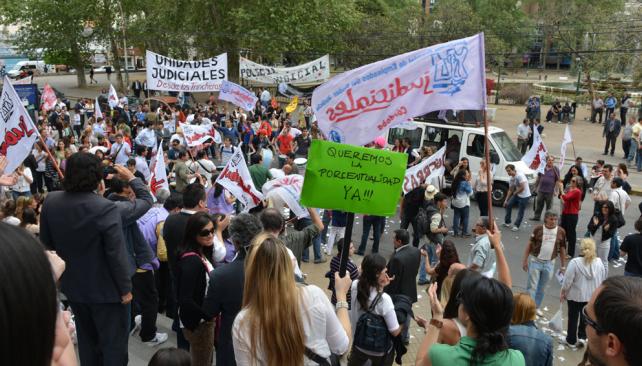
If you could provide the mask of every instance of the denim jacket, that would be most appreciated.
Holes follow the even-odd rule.
[[[510,348],[521,351],[526,361],[526,366],[552,366],[553,362],[553,351],[552,338],[541,331],[536,327],[534,322],[531,321],[526,323],[518,325],[511,325],[508,334],[508,343]]]

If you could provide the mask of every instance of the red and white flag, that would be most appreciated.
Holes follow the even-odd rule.
[[[280,178],[267,181],[262,188],[263,193],[270,201],[270,197],[274,195],[279,196],[282,201],[287,205],[298,218],[308,217],[309,213],[300,203],[300,198],[303,185],[304,177],[298,174],[292,174]]]
[[[183,132],[188,147],[196,147],[203,144],[209,140],[216,142],[218,135],[218,140],[220,143],[220,137],[218,131],[211,125],[196,125],[180,123],[180,126]]]
[[[257,190],[253,183],[241,149],[236,150],[218,177],[215,183],[221,184],[225,188],[244,206],[244,212],[258,205],[264,198],[263,194]]]
[[[46,111],[50,110],[55,109],[57,101],[57,99],[56,95],[54,91],[50,86],[49,84],[45,84],[43,90],[43,92],[41,98],[42,109]]]
[[[559,170],[561,171],[563,167],[565,160],[567,145],[573,141],[569,125],[567,123],[565,130],[562,143],[561,146],[561,152],[559,166]]]
[[[546,164],[546,157],[548,154],[546,147],[543,142],[536,126],[534,126],[533,131],[533,144],[530,150],[523,156],[521,160],[531,169],[536,171],[540,173],[544,173],[544,168]]]
[[[6,156],[8,163],[3,174],[11,174],[24,160],[29,154],[38,137],[38,131],[31,118],[24,107],[20,98],[13,87],[9,79],[5,75],[4,84],[0,98],[0,156]]]
[[[100,108],[100,105],[97,97],[95,100],[95,108],[94,115],[96,122],[98,119],[99,118],[104,118]]]
[[[108,98],[108,103],[109,105],[112,109],[118,106],[119,106],[119,99],[116,91],[113,85],[111,83],[110,86]]]
[[[404,181],[402,187],[404,195],[425,182],[430,182],[431,179],[435,177],[443,176],[445,171],[444,158],[445,156],[446,146],[445,144],[442,148],[428,158],[418,164],[406,169]]]
[[[154,196],[159,189],[164,189],[169,191],[169,187],[166,168],[162,146],[162,142],[158,145],[157,153],[151,163],[151,167],[150,186],[150,190]]]

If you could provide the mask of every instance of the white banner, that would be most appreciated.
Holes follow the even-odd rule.
[[[229,191],[244,207],[244,212],[258,205],[264,198],[262,193],[255,188],[241,150],[239,147],[235,152],[219,175],[215,183],[218,183]]]
[[[20,98],[11,84],[9,79],[5,76],[3,89],[0,98],[0,156],[6,156],[8,163],[3,174],[12,174],[30,153],[38,137],[38,132],[31,118],[25,109]]]
[[[560,172],[561,172],[565,162],[566,151],[567,149],[567,145],[572,142],[572,138],[570,128],[568,124],[567,123],[565,130],[562,143],[561,146],[561,153],[560,157],[559,168]]]
[[[166,168],[162,146],[162,141],[158,147],[156,156],[152,159],[151,166],[151,175],[149,185],[150,183],[150,190],[154,196],[159,189],[165,189],[169,191],[169,187]]]
[[[21,79],[11,80],[11,84],[14,85],[27,84],[31,84],[33,81],[33,75],[31,75]]]
[[[221,89],[219,95],[219,99],[227,101],[236,105],[247,111],[253,110],[258,100],[258,99],[254,93],[235,83],[225,80],[222,83]]]
[[[195,147],[201,145],[209,140],[214,142],[217,140],[216,138],[219,133],[212,125],[195,125],[189,124],[179,123],[184,135],[185,139],[187,143],[188,147]],[[218,139],[220,142],[220,137]]]
[[[42,110],[47,111],[55,109],[57,102],[57,98],[55,93],[49,84],[46,83],[43,88],[43,92],[41,98]]]
[[[262,191],[265,196],[268,197],[272,194],[277,194],[293,212],[298,218],[307,217],[309,216],[309,212],[300,204],[300,197],[303,185],[304,178],[302,175],[292,174],[280,178],[267,181],[262,187]]]
[[[119,105],[119,99],[116,91],[113,85],[111,83],[110,85],[108,97],[108,102],[109,106],[113,109]]]
[[[220,91],[222,80],[227,80],[228,70],[227,55],[226,53],[210,58],[201,60],[189,61],[177,60],[149,51],[146,51],[147,83],[149,89],[152,90],[194,92],[203,92]]]
[[[291,67],[274,67],[262,65],[251,61],[243,57],[239,57],[239,68],[240,78],[250,80],[254,82],[262,84],[277,85],[281,83],[286,83],[295,85],[300,84],[318,84],[325,81],[329,78],[330,74],[329,56],[325,55],[320,58],[302,65]]]
[[[521,160],[531,169],[538,172],[543,174],[546,163],[547,150],[543,142],[536,126],[533,126],[533,144],[529,151],[523,156]]]
[[[437,45],[400,55],[355,69],[334,77],[314,90],[312,104],[320,129],[331,141],[357,145],[367,144],[390,128],[409,119],[432,111],[446,109],[463,109],[484,110],[486,104],[484,46],[483,32],[474,36]]]
[[[444,175],[445,170],[444,159],[446,148],[446,144],[442,148],[432,155],[418,164],[411,167],[406,170],[403,186],[403,193],[406,194],[432,178]]]
[[[95,98],[95,109],[94,113],[95,121],[98,121],[98,118],[104,118],[102,112],[100,108],[100,104],[99,103],[98,98]]]

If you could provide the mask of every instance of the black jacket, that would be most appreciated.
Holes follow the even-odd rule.
[[[417,289],[416,280],[419,268],[421,255],[419,249],[409,244],[396,250],[388,263],[388,275],[395,279],[383,290],[391,296],[396,295],[404,295],[409,297],[413,303],[417,301]]]
[[[179,258],[176,265],[176,273],[177,298],[180,320],[187,329],[193,330],[197,327],[201,320],[208,320],[212,318],[204,310],[203,305],[206,287],[206,268],[199,256],[191,256]]]
[[[40,237],[44,245],[56,251],[66,264],[66,268],[61,278],[61,289],[70,301],[85,303],[121,303],[121,296],[132,291],[131,279],[132,273],[129,266],[122,227],[122,219],[115,204],[94,193],[69,193],[60,191],[49,193],[43,205],[41,214]]]
[[[243,296],[244,284],[244,273],[245,250],[241,249],[234,261],[216,269],[210,274],[209,286],[203,306],[204,310],[211,316],[222,315],[217,351],[216,352],[216,366],[223,366],[236,365],[232,340],[232,328],[235,317],[241,309]]]

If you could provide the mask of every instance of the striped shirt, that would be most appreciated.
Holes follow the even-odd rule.
[[[334,284],[334,273],[339,271],[340,267],[341,257],[339,252],[336,256],[331,259],[330,266],[330,271],[326,275],[329,279],[328,289],[332,291],[331,301],[334,306],[337,302],[335,289]],[[351,280],[355,280],[359,278],[359,273],[358,268],[351,259],[348,259],[346,270],[350,275]],[[351,291],[349,290],[347,294],[347,301],[350,307],[351,301]]]

